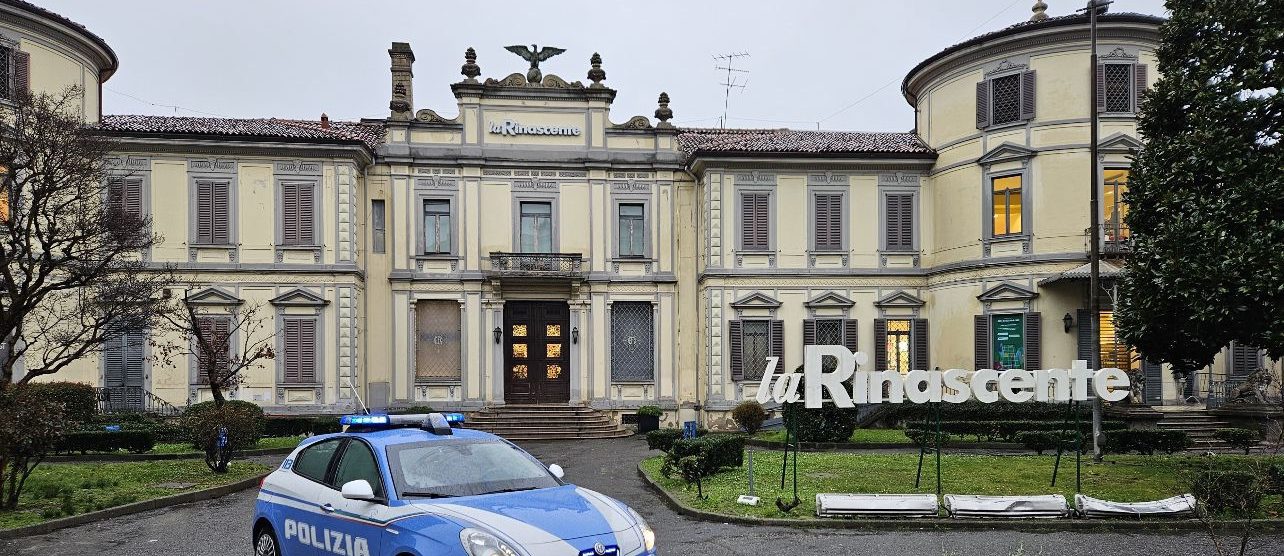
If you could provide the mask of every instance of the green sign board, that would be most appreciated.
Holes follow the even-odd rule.
[[[1001,367],[1005,369],[1024,369],[1025,348],[1024,343],[1024,315],[1018,314],[1010,314],[1006,315],[993,315],[991,322],[991,341],[993,360],[993,365],[997,368]]]

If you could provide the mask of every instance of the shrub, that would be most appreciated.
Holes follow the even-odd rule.
[[[1284,494],[1284,461],[1277,461],[1269,464],[1267,470],[1267,491],[1274,494]]]
[[[731,415],[733,420],[749,435],[755,434],[761,427],[763,423],[767,418],[768,414],[761,404],[755,400],[750,400],[739,403],[733,410]]]
[[[401,415],[424,414],[436,412],[432,407],[424,405],[418,405],[416,406],[408,406],[408,407],[392,409],[388,411],[388,415]]]
[[[1260,433],[1256,430],[1241,428],[1224,428],[1218,429],[1213,433],[1215,437],[1229,444],[1236,449],[1242,449],[1246,455],[1250,453],[1251,448],[1257,446],[1261,438]]]
[[[920,447],[925,445],[934,447],[936,443],[936,431],[923,429],[905,429],[905,434],[913,444]],[[951,437],[948,433],[941,432],[940,442],[943,444],[949,441]]]
[[[45,454],[55,448],[67,427],[67,422],[63,415],[64,405],[33,393],[29,386],[11,385],[0,391],[0,485],[6,485],[0,492],[0,511],[15,509],[27,478],[35,467],[39,465]]]
[[[332,416],[320,416],[312,419],[311,430],[311,434],[315,435],[337,433],[342,431],[342,426],[338,417]]]
[[[204,402],[192,405],[184,413],[181,419],[182,426],[187,434],[187,438],[194,449],[203,450],[214,444],[218,437],[218,426],[227,426],[228,445],[232,452],[239,452],[251,448],[256,444],[264,429],[264,418],[262,409],[254,403],[240,400],[228,400],[222,408],[215,408],[213,402]]]
[[[699,476],[709,476],[726,467],[740,467],[743,463],[744,449],[746,437],[738,434],[710,434],[692,439],[679,439],[673,442],[672,446],[665,456],[662,472],[667,477],[676,472],[681,473],[680,462],[685,458],[698,457],[700,462]]]
[[[673,443],[683,437],[683,430],[674,428],[662,428],[646,433],[646,438],[649,449],[667,452],[671,449]]]
[[[636,415],[641,416],[659,417],[663,415],[663,411],[660,407],[652,405],[645,405],[639,407],[636,412]]]
[[[1019,442],[1018,435],[1024,432],[1055,432],[1063,430],[1064,425],[1062,421],[944,421],[940,422],[942,432],[959,436],[973,436],[978,441],[990,441]],[[937,424],[929,422],[911,422],[906,425],[907,430],[919,429],[931,431],[935,430]],[[1120,421],[1105,421],[1102,429],[1107,431],[1125,429],[1128,425]],[[1091,423],[1080,421],[1080,428],[1086,436],[1091,436]],[[1073,423],[1069,426],[1073,430]]]
[[[150,431],[141,430],[100,431],[75,431],[66,433],[57,445],[57,452],[76,452],[83,454],[90,452],[112,452],[123,450],[135,453],[145,453],[151,451],[155,444],[155,437]]]
[[[1126,429],[1105,431],[1105,451],[1110,453],[1123,454],[1132,451],[1145,455],[1153,455],[1156,451],[1160,451],[1171,454],[1184,450],[1189,447],[1192,443],[1187,434],[1182,431],[1155,429]]]
[[[1062,423],[1067,415],[1067,403],[1029,401],[1031,402],[1016,403],[1003,400],[988,404],[971,399],[959,404],[943,404],[940,408],[941,420],[946,421],[1051,421]],[[933,419],[932,408],[927,404],[899,404],[885,419],[893,422],[910,421],[924,421]],[[1090,421],[1091,405],[1083,405],[1080,409],[1081,421]]]
[[[820,408],[807,409],[802,402],[787,405],[784,414],[786,427],[793,426],[798,440],[806,442],[847,442],[855,430],[857,423],[857,409],[841,408],[829,403]],[[805,380],[799,380],[799,394],[805,391]],[[803,369],[799,366],[795,371],[801,373]],[[844,388],[850,388],[850,383],[844,383]]]
[[[1028,449],[1035,451],[1037,455],[1041,455],[1047,450],[1056,448],[1057,444],[1057,437],[1051,432],[1040,432],[1024,432],[1017,435],[1016,440],[1022,444]]]
[[[1251,513],[1259,507],[1263,495],[1264,485],[1262,479],[1252,472],[1235,470],[1209,470],[1198,473],[1192,482],[1191,491],[1212,513],[1227,511],[1238,513]]]
[[[341,431],[338,417],[328,416],[318,416],[314,417],[302,416],[267,417],[264,422],[264,435],[270,437],[280,437],[327,434]]]
[[[47,382],[31,383],[25,386],[30,394],[64,405],[64,417],[72,424],[82,424],[91,423],[97,413],[98,404],[96,391],[91,385],[75,382],[59,381],[61,382]]]

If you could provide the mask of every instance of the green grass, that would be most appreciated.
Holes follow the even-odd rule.
[[[304,437],[302,436],[292,436],[288,437],[273,437],[261,438],[253,449],[259,450],[263,449],[292,448],[296,447]],[[157,443],[150,453],[157,454],[185,454],[198,453],[187,443],[180,442],[178,443]]]
[[[873,429],[857,428],[848,441],[855,443],[864,443],[868,444],[877,443],[910,443],[910,440],[901,429]],[[781,429],[757,433],[756,438],[767,441],[784,442],[785,431]]]
[[[212,473],[201,459],[141,462],[42,464],[33,471],[14,511],[0,512],[0,529],[29,525],[48,520],[175,494],[229,484],[269,471],[269,466],[245,461],[232,461],[228,473],[219,475]],[[190,487],[180,489],[157,486],[162,483],[192,483]]]
[[[736,497],[747,492],[747,468],[730,469],[705,479],[703,485],[706,499],[698,499],[695,484],[688,488],[680,478],[666,479],[660,472],[662,457],[652,457],[642,462],[642,468],[651,478],[687,506],[729,515],[782,518],[806,518],[814,516],[816,492],[854,493],[935,493],[935,458],[925,457],[921,488],[914,488],[918,454],[803,453],[800,457],[798,473],[800,506],[790,514],[783,514],[774,505],[775,497],[792,500],[792,484],[780,489],[781,453],[774,451],[754,450],[756,494],[763,499],[757,507],[736,504]],[[1056,488],[1049,486],[1055,456],[948,455],[942,455],[942,490],[948,494],[1006,495],[1063,494],[1071,504],[1075,490],[1075,467],[1073,455],[1063,458]],[[1187,473],[1204,465],[1200,456],[1109,456],[1102,464],[1092,464],[1090,457],[1084,459],[1082,472],[1083,492],[1089,496],[1121,502],[1156,500],[1190,492]],[[1277,495],[1264,500],[1266,516],[1284,516],[1284,501]],[[1216,456],[1229,462],[1245,456]]]

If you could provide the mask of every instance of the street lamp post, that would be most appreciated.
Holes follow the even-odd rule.
[[[1100,369],[1100,316],[1101,310],[1100,287],[1100,249],[1101,245],[1098,143],[1099,139],[1097,68],[1097,16],[1107,11],[1111,0],[1089,0],[1083,11],[1087,11],[1089,20],[1090,52],[1090,144],[1090,250],[1089,254],[1090,272],[1089,289],[1091,351],[1090,358],[1090,368]],[[1103,454],[1101,438],[1103,406],[1100,397],[1094,396],[1092,404],[1093,461],[1101,461]]]

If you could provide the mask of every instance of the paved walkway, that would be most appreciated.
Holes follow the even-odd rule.
[[[1025,533],[1002,531],[968,532],[901,531],[887,533],[781,527],[755,527],[698,521],[678,516],[661,503],[636,475],[636,462],[654,452],[647,452],[643,439],[633,438],[582,442],[544,442],[523,444],[527,449],[545,462],[563,465],[569,481],[620,498],[643,514],[657,531],[660,552],[665,555],[750,555],[755,556],[856,554],[910,556],[1037,555],[1166,556],[1211,555],[1217,553],[1205,534],[1158,535],[1113,533]],[[257,491],[251,490],[216,500],[159,510],[16,541],[0,541],[0,554],[143,556],[225,556],[250,554],[248,523]],[[1284,553],[1284,540],[1264,539],[1249,554],[1278,556]]]

